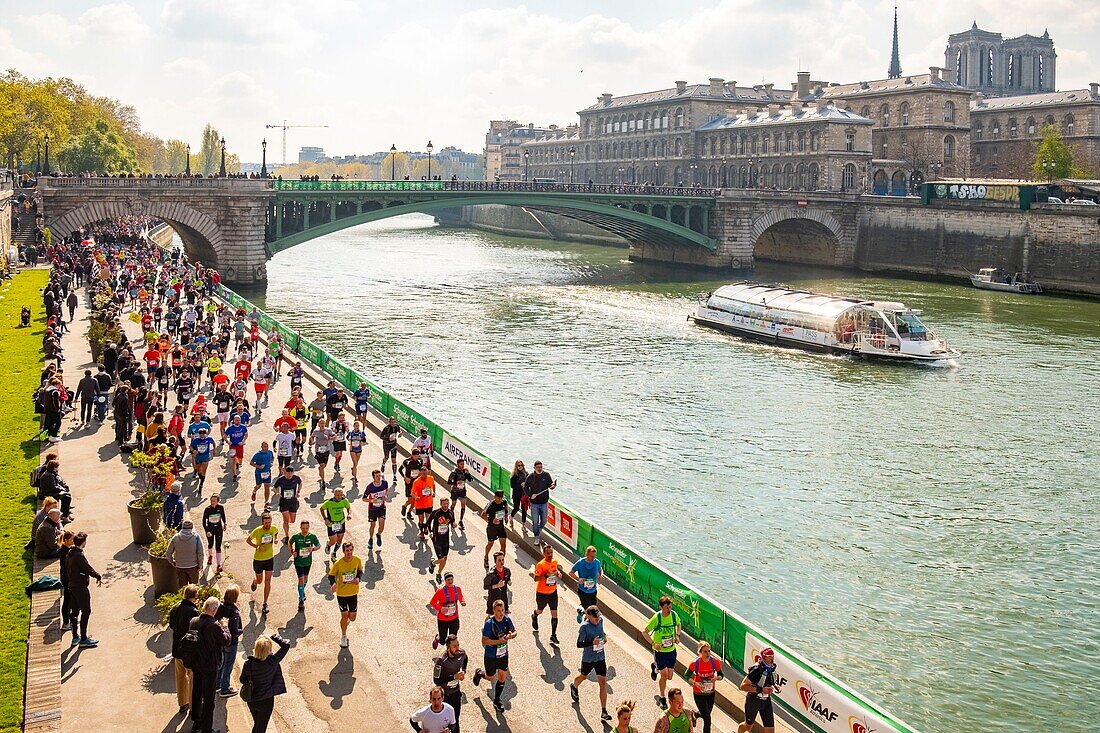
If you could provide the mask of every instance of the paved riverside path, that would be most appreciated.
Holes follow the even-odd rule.
[[[262,587],[250,595],[252,552],[243,539],[258,524],[261,499],[251,504],[252,470],[245,466],[239,487],[229,481],[225,446],[219,446],[201,498],[188,463],[183,478],[185,503],[196,525],[213,489],[219,490],[228,514],[225,568],[242,588],[241,609],[245,628],[234,686],[244,654],[260,633],[280,632],[294,645],[282,663],[289,693],[278,697],[270,731],[325,731],[402,730],[412,709],[425,704],[431,681],[435,619],[426,604],[435,590],[430,543],[418,543],[415,525],[400,518],[401,489],[392,490],[383,550],[366,551],[366,508],[360,490],[351,488],[349,454],[344,455],[343,474],[329,484],[343,487],[354,504],[348,531],[365,566],[357,619],[349,629],[350,649],[339,649],[339,613],[323,576],[327,566],[321,554],[315,555],[304,614],[297,613],[296,579],[285,547],[278,552],[268,615],[261,616]],[[105,578],[103,588],[94,587],[90,634],[102,642],[98,649],[65,653],[63,669],[63,729],[101,731],[187,731],[191,725],[178,715],[171,670],[159,659],[170,651],[170,635],[157,626],[145,549],[132,545],[125,505],[130,492],[130,472],[116,454],[110,420],[96,429],[75,430],[68,422],[61,448],[62,471],[74,488],[77,520],[72,528],[89,532],[88,556]],[[601,731],[596,683],[582,684],[580,707],[572,706],[567,688],[580,663],[580,650],[576,648],[575,593],[561,589],[560,647],[549,645],[549,614],[541,615],[539,637],[533,636],[529,618],[534,606],[533,558],[509,543],[507,562],[513,571],[512,616],[520,636],[511,645],[511,678],[504,692],[505,713],[495,712],[486,682],[479,691],[471,683],[473,669],[482,663],[480,632],[484,607],[482,555],[485,542],[484,523],[470,511],[466,518],[466,532],[454,532],[448,566],[465,595],[459,639],[471,658],[461,719],[464,731]],[[631,633],[604,621],[608,633],[609,709],[627,697],[638,702],[632,725],[648,733],[658,714],[649,673],[650,655]],[[274,434],[271,425],[290,394],[286,374],[271,389],[270,402],[250,431],[245,460]],[[325,534],[318,507],[326,496],[319,490],[313,460],[298,469],[303,479],[303,503],[297,519],[309,519],[323,546]],[[66,381],[82,373],[86,347],[79,321],[67,341]],[[249,730],[252,722],[239,696],[229,699],[226,720],[219,700],[217,725],[235,731]],[[381,457],[379,440],[372,435],[360,465],[360,485],[365,485]],[[715,733],[735,731],[736,722],[715,709]],[[690,685],[678,678],[671,684],[683,688],[691,705]],[[127,321],[132,340],[138,330]]]

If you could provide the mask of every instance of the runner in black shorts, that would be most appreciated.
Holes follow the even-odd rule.
[[[413,506],[412,491],[412,485],[414,480],[418,477],[423,469],[423,464],[420,459],[420,454],[418,449],[413,449],[409,458],[404,460],[401,465],[399,472],[403,479],[405,496],[406,500],[402,506],[402,517],[411,518],[411,510]]]
[[[400,428],[397,423],[396,418],[390,417],[388,423],[381,431],[382,449],[382,461],[380,470],[384,473],[386,459],[388,456],[391,462],[392,476],[396,482],[397,468],[398,442],[400,435]]]
[[[740,689],[746,692],[745,711],[745,722],[739,725],[737,733],[745,733],[751,730],[758,714],[766,733],[774,733],[774,715],[771,694],[775,690],[777,678],[774,652],[770,647],[762,650],[756,659],[756,663],[748,669],[740,685]]]
[[[505,556],[503,552],[496,552],[494,556],[495,566],[487,572],[482,585],[487,592],[486,616],[492,615],[494,603],[499,600],[504,604],[505,613],[508,613],[508,587],[511,582],[511,570],[504,565]]]
[[[436,570],[436,584],[442,584],[444,580],[442,573],[448,558],[450,546],[450,532],[455,520],[454,512],[450,509],[449,498],[442,497],[440,509],[433,510],[428,519],[428,528],[436,558],[430,563]],[[446,638],[445,634],[440,638]]]
[[[487,570],[489,566],[489,555],[494,542],[499,542],[499,551],[503,554],[506,550],[506,532],[505,521],[508,515],[508,506],[504,498],[504,493],[502,489],[496,489],[494,493],[494,498],[480,514],[486,521],[487,543],[485,547],[483,565]]]
[[[301,479],[295,475],[293,466],[288,464],[283,467],[283,474],[276,479],[273,485],[278,498],[279,510],[283,519],[284,536],[283,540],[284,544],[289,543],[290,531],[290,525],[295,521],[300,502]]]
[[[500,699],[507,677],[509,665],[508,642],[516,637],[517,633],[511,618],[505,615],[504,602],[497,599],[493,605],[493,614],[485,622],[482,632],[482,642],[485,651],[484,668],[475,669],[473,684],[478,687],[483,678],[494,681],[493,704],[497,711],[504,711],[504,706]]]
[[[456,468],[449,475],[447,482],[454,508],[459,512],[457,525],[459,530],[464,531],[464,518],[466,511],[467,489],[467,483],[473,479],[473,474],[466,468],[464,459],[458,458],[456,462]]]

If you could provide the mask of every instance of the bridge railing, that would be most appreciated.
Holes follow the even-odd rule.
[[[39,176],[38,185],[45,188],[79,188],[83,187],[102,188],[155,188],[176,189],[193,188],[214,189],[254,189],[261,190],[270,188],[272,181],[268,179],[226,178],[214,177],[181,177],[163,176],[159,177],[139,176],[133,177],[89,176]]]
[[[286,180],[275,180],[274,185],[275,190],[298,191],[445,191],[468,192],[527,192],[581,194],[608,194],[708,198],[712,198],[720,194],[717,189],[705,188],[621,184],[553,183],[522,182],[460,181],[327,180],[315,181]]]

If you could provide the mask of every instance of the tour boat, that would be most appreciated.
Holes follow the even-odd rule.
[[[1039,294],[1043,292],[1041,285],[1030,278],[1030,274],[1026,272],[1019,272],[1010,276],[997,268],[981,268],[977,274],[970,274],[970,281],[976,287],[981,289],[1020,293],[1025,294]]]
[[[721,287],[701,299],[693,316],[696,323],[743,337],[815,351],[896,361],[931,362],[949,359],[960,355],[926,327],[919,317],[920,312],[897,302],[871,301],[827,295],[744,281]]]

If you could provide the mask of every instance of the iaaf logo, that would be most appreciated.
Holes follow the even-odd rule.
[[[818,692],[807,684],[800,680],[796,680],[795,685],[799,700],[807,711],[814,714],[823,720],[829,722],[835,722],[838,718],[838,713],[831,710],[822,701],[818,699]]]
[[[848,716],[848,724],[850,733],[874,733],[876,729],[870,728],[865,719],[852,715]]]

